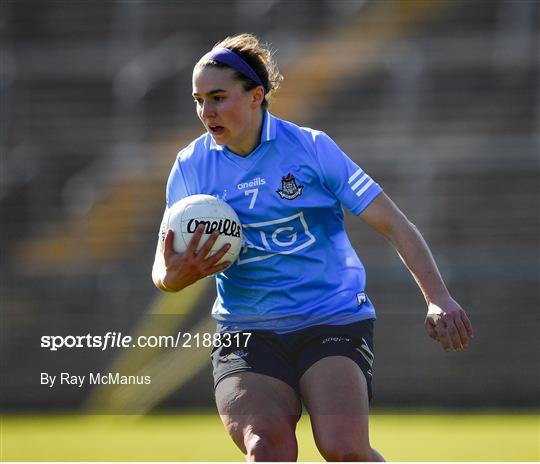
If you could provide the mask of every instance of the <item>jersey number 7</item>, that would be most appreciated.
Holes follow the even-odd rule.
[[[246,196],[252,195],[249,207],[248,209],[253,209],[254,206],[256,201],[259,189],[248,189],[250,190],[245,190],[244,192]]]

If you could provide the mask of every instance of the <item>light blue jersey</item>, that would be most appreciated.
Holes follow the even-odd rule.
[[[373,306],[365,293],[365,271],[345,232],[342,204],[356,215],[360,214],[382,190],[365,172],[343,153],[325,133],[295,125],[265,112],[260,144],[248,157],[241,157],[216,144],[208,133],[201,136],[178,154],[167,184],[167,208],[187,195],[208,194],[222,198],[235,209],[244,228],[245,244],[238,259],[230,268],[216,276],[218,294],[211,313],[222,330],[238,330],[261,329],[283,333],[321,324],[348,324],[376,316]]]

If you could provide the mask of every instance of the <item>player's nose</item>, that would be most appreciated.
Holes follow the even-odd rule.
[[[215,116],[215,110],[212,104],[208,102],[203,102],[201,108],[201,116],[206,119]]]

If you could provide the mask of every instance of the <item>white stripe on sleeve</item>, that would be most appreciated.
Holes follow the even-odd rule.
[[[348,181],[349,184],[351,184],[357,177],[363,173],[362,169],[359,168],[353,175],[351,175]]]
[[[369,177],[367,173],[364,173],[364,174],[355,184],[351,186],[351,188],[353,191],[355,190]]]
[[[362,195],[374,182],[373,179],[370,179],[356,194],[358,197]]]

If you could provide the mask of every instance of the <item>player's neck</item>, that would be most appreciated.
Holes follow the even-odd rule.
[[[252,153],[258,146],[260,144],[261,138],[262,129],[264,113],[258,110],[254,115],[250,129],[247,131],[246,136],[241,143],[233,145],[227,145],[227,149],[238,156],[245,157]]]

